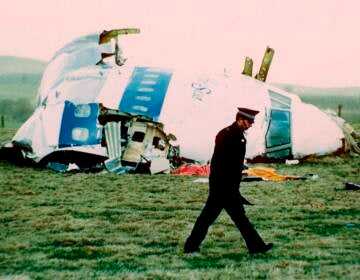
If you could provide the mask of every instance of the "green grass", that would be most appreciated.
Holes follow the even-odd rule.
[[[168,175],[138,175],[90,174],[60,174],[49,171],[25,167],[21,168],[0,160],[0,278],[19,276],[23,279],[360,279],[360,191],[344,191],[344,182],[360,182],[360,157],[335,157],[311,158],[296,167],[277,164],[266,165],[275,168],[282,174],[304,176],[317,173],[319,179],[279,182],[255,182],[242,184],[242,193],[257,205],[246,208],[249,217],[266,241],[275,243],[274,249],[267,254],[249,255],[239,233],[227,215],[223,212],[211,229],[201,248],[201,253],[186,256],[182,251],[184,242],[207,197],[207,184],[193,183],[194,178]],[[0,144],[11,138],[14,130],[0,128]]]

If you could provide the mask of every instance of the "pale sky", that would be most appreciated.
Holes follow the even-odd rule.
[[[48,61],[57,50],[76,37],[106,29],[135,27],[141,29],[141,34],[128,40],[136,42],[141,54],[161,63],[208,69],[225,69],[233,73],[242,72],[245,56],[251,56],[254,61],[254,73],[258,71],[265,49],[269,46],[276,50],[268,77],[268,82],[293,83],[308,86],[330,87],[335,86],[360,86],[360,0],[352,0],[217,0],[131,0],[127,1],[117,0],[0,0],[1,5],[0,28],[0,55],[10,55],[34,58]]]

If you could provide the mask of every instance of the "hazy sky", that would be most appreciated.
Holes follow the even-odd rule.
[[[266,46],[274,47],[275,53],[268,77],[268,82],[287,82],[310,86],[360,86],[360,0],[350,0],[216,0],[128,0],[92,0],[1,0],[0,31],[0,55],[12,55],[36,58],[48,61],[56,51],[69,41],[79,36],[106,29],[132,27],[140,28],[142,32],[135,40],[144,57],[149,56],[162,62],[189,67],[193,65],[209,68],[225,68],[232,73],[241,72],[246,55],[254,59],[254,72],[258,71]]]

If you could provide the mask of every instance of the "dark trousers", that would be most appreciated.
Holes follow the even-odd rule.
[[[252,225],[246,216],[243,204],[242,203],[242,198],[238,189],[235,189],[224,194],[217,191],[210,188],[209,196],[203,209],[196,221],[190,235],[187,239],[185,245],[185,250],[197,250],[205,238],[209,228],[214,222],[221,212],[224,209],[238,228],[246,244],[249,251],[253,251],[259,248],[263,248],[265,244],[263,240]]]

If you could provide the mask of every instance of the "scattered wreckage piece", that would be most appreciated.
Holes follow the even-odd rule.
[[[360,184],[358,183],[347,182],[346,184],[345,182],[345,190],[355,190],[360,191]]]
[[[253,167],[251,168],[247,167],[242,171],[243,177],[243,181],[249,182],[252,181],[280,181],[306,179],[306,178],[300,176],[288,175],[284,175],[278,174],[274,168],[262,167]],[[208,177],[210,174],[210,164],[201,165],[191,164],[189,165],[185,165],[175,169],[170,173],[176,175],[195,176],[199,176]]]
[[[305,179],[304,177],[291,175],[284,175],[278,174],[274,168],[262,167],[253,167],[255,168],[250,168],[243,171],[244,176],[255,177],[259,177],[264,181],[279,181],[294,180]]]

